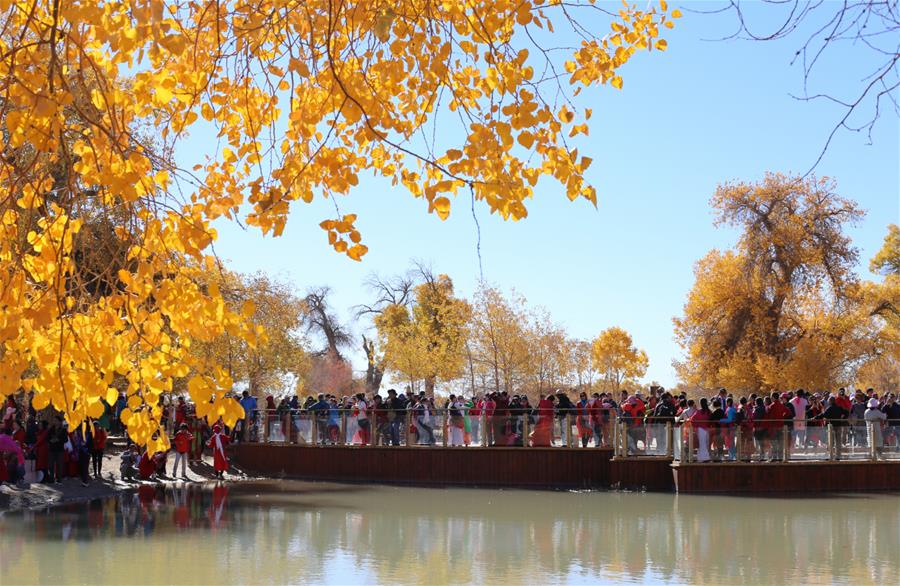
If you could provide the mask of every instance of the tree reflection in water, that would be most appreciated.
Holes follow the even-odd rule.
[[[52,582],[139,583],[296,583],[300,582],[521,583],[596,580],[713,583],[786,583],[842,579],[863,583],[893,583],[900,570],[900,497],[872,495],[810,499],[706,497],[624,493],[572,493],[451,489],[445,490],[338,485],[292,482],[261,482],[232,485],[188,486],[166,490],[149,486],[116,498],[60,506],[45,511],[13,513],[0,518],[0,550],[4,583]]]

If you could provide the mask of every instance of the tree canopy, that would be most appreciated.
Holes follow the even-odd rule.
[[[201,414],[233,424],[243,411],[228,395],[233,383],[224,365],[191,350],[226,334],[253,341],[252,307],[231,308],[206,274],[217,269],[211,248],[216,220],[241,220],[267,234],[282,234],[291,203],[348,193],[364,174],[384,176],[426,202],[428,211],[447,217],[452,195],[462,189],[505,218],[522,219],[540,176],[559,181],[569,198],[596,201],[595,189],[583,180],[591,161],[566,141],[587,131],[591,111],[576,111],[567,97],[591,85],[623,86],[619,69],[640,49],[666,49],[660,34],[680,14],[664,5],[643,10],[627,5],[615,14],[595,7],[593,1],[546,4],[517,0],[359,2],[301,1],[108,0],[35,2],[0,0],[0,35],[2,147],[0,178],[4,196],[0,210],[0,396],[28,389],[38,407],[53,405],[75,426],[102,412],[101,398],[114,399],[113,378],[127,379],[128,408],[121,416],[133,440],[157,450],[168,444],[159,432],[161,394],[183,378]],[[339,212],[320,223],[335,250],[357,260],[367,253],[352,213]],[[211,128],[217,137],[198,166],[182,169],[174,156],[192,129]],[[116,263],[86,263],[80,254],[100,234]],[[437,144],[429,138],[448,122],[462,129],[458,145]],[[578,32],[578,44],[561,52],[553,26],[566,26]],[[606,20],[596,34],[581,23],[587,17]]]

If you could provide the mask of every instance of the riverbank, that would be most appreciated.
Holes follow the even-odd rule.
[[[64,478],[60,484],[24,483],[13,485],[6,483],[0,484],[0,515],[9,511],[42,508],[68,502],[83,501],[112,496],[118,493],[136,489],[142,485],[174,485],[186,482],[196,483],[216,480],[211,456],[204,456],[201,464],[193,464],[188,467],[186,480],[171,478],[163,478],[153,481],[135,481],[129,482],[122,479],[120,473],[120,461],[121,447],[115,445],[104,457],[103,467],[104,473],[101,479],[92,478],[88,486],[83,486],[79,477]],[[247,480],[248,476],[233,466],[225,475],[226,481],[238,481]],[[175,457],[170,453],[167,463],[167,472],[171,472]]]

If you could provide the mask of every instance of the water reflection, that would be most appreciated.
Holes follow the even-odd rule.
[[[857,583],[896,583],[900,568],[900,496],[879,496],[809,499],[758,499],[645,494],[413,489],[281,482],[162,490],[151,487],[118,498],[61,506],[48,511],[17,513],[0,518],[0,552],[4,583],[51,582],[148,583],[297,583],[301,582],[500,583],[607,581],[721,583],[789,583],[847,580]]]

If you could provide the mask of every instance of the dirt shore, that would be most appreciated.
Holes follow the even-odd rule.
[[[66,478],[59,484],[23,483],[16,485],[5,483],[0,484],[0,516],[5,512],[23,509],[42,508],[65,502],[88,500],[111,496],[119,492],[133,490],[144,484],[176,484],[184,482],[203,482],[215,479],[211,456],[204,455],[202,464],[193,464],[187,467],[187,480],[177,479],[170,476],[174,462],[174,454],[170,452],[166,467],[167,477],[152,481],[136,481],[130,482],[122,480],[119,471],[121,447],[116,444],[104,456],[102,479],[92,479],[87,487],[83,486],[79,478]],[[247,476],[233,467],[225,475],[225,479],[229,481],[248,480]]]

